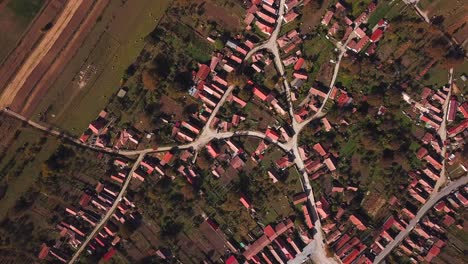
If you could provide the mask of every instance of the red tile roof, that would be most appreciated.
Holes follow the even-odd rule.
[[[251,204],[250,203],[247,199],[244,194],[241,194],[240,197],[239,201],[248,209],[251,208]]]
[[[464,119],[459,125],[452,127],[451,127],[447,130],[447,134],[448,132],[449,136],[451,136],[455,135],[461,132],[467,128],[468,128],[468,119]]]
[[[278,141],[279,138],[279,134],[275,131],[269,128],[268,128],[265,133],[265,136],[272,140],[273,141]]]
[[[330,22],[334,14],[333,12],[329,10],[329,12],[328,10],[321,22],[323,25],[327,26]]]
[[[195,81],[202,81],[206,79],[208,75],[211,71],[210,67],[204,64],[200,64],[199,69],[195,76]]]
[[[267,94],[261,90],[257,87],[254,87],[253,90],[255,96],[257,96],[260,100],[265,101],[267,97]]]
[[[416,155],[419,160],[420,158],[420,160],[425,156],[428,154],[428,150],[426,148],[422,147],[418,150],[418,151]]]
[[[367,228],[356,216],[352,215],[349,218],[349,219],[359,230],[363,231],[367,229]]]
[[[380,39],[383,35],[383,30],[381,29],[376,29],[371,36],[370,39],[371,42],[376,42],[380,40]]]
[[[297,194],[293,196],[293,204],[296,205],[304,202],[307,201],[308,198],[306,193],[302,192],[302,193]]]
[[[38,255],[39,260],[40,259],[44,259],[48,255],[49,251],[49,247],[44,243],[41,245],[41,249]]]
[[[302,68],[303,65],[305,61],[303,58],[299,58],[295,64],[294,66],[294,70],[296,71]]]
[[[238,260],[234,257],[236,256],[231,255],[225,262],[225,264],[239,264]]]
[[[463,103],[458,107],[460,112],[461,112],[464,118],[468,118],[468,101],[466,101]]]

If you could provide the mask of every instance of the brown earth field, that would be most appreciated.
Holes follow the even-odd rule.
[[[466,45],[466,40],[468,37],[468,28],[467,24],[468,20],[468,16],[466,14],[468,10],[468,6],[466,5],[466,1],[448,0],[423,0],[419,2],[419,6],[427,13],[428,17],[439,16],[443,16],[442,26],[445,31],[453,37],[454,37],[459,44],[463,43]]]
[[[69,62],[86,38],[92,29],[98,18],[102,13],[108,4],[110,0],[101,0],[96,2],[93,8],[82,22],[78,31],[74,34],[69,43],[59,55],[35,86],[35,88],[24,103],[22,113],[26,116],[31,116],[39,103],[41,97],[42,99],[50,86],[52,86],[55,81],[62,71],[62,70]]]
[[[92,6],[94,1],[83,1],[79,8],[78,8],[66,27],[57,39],[51,48],[31,73],[24,83],[22,88],[19,90],[10,106],[11,109],[23,113],[23,106],[27,100],[34,102],[34,93],[38,88],[36,85],[46,73],[55,73],[51,67],[53,63],[62,63],[60,61],[68,59],[60,54],[63,49],[71,45],[70,40],[73,35],[77,35],[84,30],[80,25],[83,20]]]
[[[44,74],[44,68],[47,69],[55,56],[67,44],[67,40],[79,25],[80,18],[84,9],[85,13],[89,8],[91,4],[87,1],[73,1],[66,4],[54,25],[47,29],[45,35],[22,64],[16,74],[11,78],[6,87],[2,92],[0,99],[0,107],[4,107],[11,106],[14,111],[21,112],[18,101],[24,101],[29,94],[37,80]]]
[[[42,10],[31,24],[29,28],[15,49],[14,49],[0,66],[0,92],[2,92],[8,82],[16,72],[35,46],[38,41],[43,37],[44,33],[42,30],[48,23],[54,23],[56,18],[63,8],[65,0],[51,0]],[[7,26],[13,26],[12,21],[7,22],[2,20],[0,26],[4,27]]]
[[[65,66],[60,68],[61,71],[59,75],[43,96],[36,96],[39,102],[37,107],[30,107],[26,110],[33,112],[29,117],[36,120],[45,120],[73,134],[79,135],[84,127],[108,104],[110,96],[118,90],[122,84],[121,79],[126,69],[133,63],[144,47],[145,43],[144,39],[158,24],[165,11],[172,1],[168,0],[153,1],[149,0],[140,0],[138,1],[110,1],[104,11],[99,17],[88,35],[70,60]]]

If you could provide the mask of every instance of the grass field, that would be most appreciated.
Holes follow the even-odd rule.
[[[37,12],[38,12],[45,2],[45,0],[11,0],[7,5],[7,6],[10,10],[14,12],[15,15],[22,19],[27,21],[28,22],[33,19]]]
[[[377,8],[372,14],[367,22],[369,24],[369,28],[373,28],[381,18],[386,18],[388,13],[393,9],[397,8],[401,6],[400,2],[392,1],[394,2],[387,1],[383,1],[378,4]]]
[[[5,0],[0,2],[0,63],[4,60],[11,50],[13,50],[19,40],[29,24],[41,8],[45,2],[45,0]],[[6,5],[2,5],[5,1]]]
[[[32,153],[37,141],[42,136],[42,132],[38,132],[30,128],[25,128],[11,147],[8,154],[0,165],[0,171],[5,170],[1,180],[9,186],[5,195],[0,201],[0,219],[3,219],[6,214],[20,197],[24,193],[30,188],[40,174],[41,165],[55,150],[59,143],[55,138],[49,139],[42,144],[40,150],[36,153]],[[9,163],[10,160],[14,160],[14,164]],[[24,149],[23,146],[28,143]],[[5,168],[9,166],[9,170]]]
[[[169,5],[169,0],[159,1],[143,0],[141,1],[127,1],[123,5],[118,1],[111,1],[109,5],[82,46],[42,101],[36,111],[34,117],[46,111],[55,116],[47,121],[60,126],[78,136],[87,125],[106,105],[111,95],[119,89],[121,79],[125,70],[136,58],[144,46],[144,37],[153,30]]]

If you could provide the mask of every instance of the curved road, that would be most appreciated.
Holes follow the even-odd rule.
[[[384,259],[391,251],[393,249],[408,235],[419,221],[427,212],[429,210],[434,206],[436,202],[448,195],[453,191],[462,186],[468,184],[468,174],[461,178],[449,184],[439,192],[435,195],[430,198],[421,208],[414,219],[412,219],[404,231],[400,232],[394,240],[386,246],[382,252],[374,259],[374,263],[379,263],[384,260]]]

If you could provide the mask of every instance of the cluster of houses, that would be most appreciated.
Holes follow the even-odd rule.
[[[323,103],[327,98],[333,100],[337,105],[340,108],[348,107],[352,104],[353,100],[352,96],[345,89],[334,86],[331,90],[326,87],[322,86],[315,87],[310,87],[308,96],[299,107],[297,111],[295,112],[294,117],[298,122],[302,122],[310,116],[318,112]],[[326,119],[322,121],[324,126],[327,132],[331,129],[330,123]]]
[[[462,210],[468,205],[467,195],[468,187],[464,186],[437,203],[433,208],[434,214],[430,214],[423,217],[408,236],[403,241],[398,247],[398,254],[403,254],[409,257],[413,263],[431,262],[434,257],[438,256],[442,249],[447,243],[446,238],[447,228],[455,227],[463,230],[463,226],[456,222],[457,211]],[[383,225],[380,235],[371,246],[372,253],[378,254],[384,249],[385,245],[394,240],[397,234],[405,229],[411,219],[416,216],[410,212],[407,212],[405,217],[397,218],[393,216],[389,217]]]
[[[244,22],[247,26],[246,25],[246,30],[252,30],[252,27],[254,27],[263,33],[269,36],[271,35],[275,28],[278,20],[279,5],[279,1],[275,0],[251,0],[248,4],[247,13]],[[288,23],[296,19],[299,15],[295,9],[297,7],[301,4],[305,4],[310,1],[287,0],[284,6],[285,12],[282,18],[283,23]]]
[[[335,215],[331,214],[331,206],[328,200],[323,196],[316,201],[316,209],[322,223],[322,229],[326,237],[326,243],[333,249],[335,253],[340,259],[342,263],[350,264],[351,263],[372,263],[367,253],[368,248],[360,238],[359,234],[369,229],[368,228],[359,216],[352,214],[346,217],[345,216],[345,210],[343,207],[339,207]],[[346,188],[338,186],[332,187],[332,192],[341,193],[345,190],[353,192],[358,189],[355,187],[348,187]]]
[[[141,141],[142,137],[142,133],[133,127],[131,127],[117,131],[116,135],[113,139],[111,135],[112,125],[115,120],[106,110],[102,110],[99,114],[97,118],[88,125],[88,127],[82,134],[79,138],[79,142],[90,144],[94,146],[102,148],[111,147],[115,149],[136,149]]]
[[[303,243],[295,239],[295,229],[293,220],[290,218],[286,219],[273,226],[269,225],[263,228],[261,235],[249,244],[245,246],[241,257],[246,261],[245,263],[253,263],[257,264],[264,263],[285,263],[293,258],[301,252],[300,247],[296,242]],[[233,264],[244,263],[239,260],[242,258],[238,257],[232,255],[226,259],[225,264]]]
[[[441,125],[445,118],[447,138],[444,143],[436,134],[428,131],[421,141],[428,146],[420,149],[417,154],[419,159],[424,159],[439,171],[441,167],[440,160],[446,159],[448,165],[452,165],[460,159],[462,150],[465,143],[464,139],[467,135],[468,121],[468,102],[459,103],[456,95],[450,95],[451,86],[444,86],[436,91],[425,86],[422,92],[420,101],[412,100],[407,94],[403,93],[403,99],[412,105],[413,111],[404,113],[409,117],[413,119],[418,119],[429,129],[437,130],[441,129]],[[441,157],[444,145],[447,150],[445,157]],[[444,104],[448,106],[445,116],[443,108]],[[464,171],[468,171],[464,164],[460,164]],[[437,154],[430,155],[429,151],[435,151]]]
[[[287,108],[284,104],[284,102],[280,102],[277,98],[277,96],[276,91],[272,90],[268,90],[261,87],[255,84],[251,81],[248,81],[246,88],[251,90],[253,91],[254,99],[256,99],[261,102],[267,105],[267,106],[270,110],[274,110],[278,115],[285,116],[287,113]]]
[[[75,250],[85,241],[89,233],[99,222],[112,206],[115,202],[119,194],[124,180],[126,179],[129,169],[126,162],[118,159],[114,161],[115,169],[108,179],[104,179],[98,182],[94,189],[86,189],[83,193],[78,203],[78,207],[68,205],[65,209],[65,215],[62,220],[56,226],[59,233],[59,238],[55,240],[54,244],[48,243],[42,243],[38,256],[39,259],[54,259],[60,262],[66,263]],[[138,216],[135,205],[126,195],[118,204],[110,219],[103,228],[89,243],[86,249],[89,254],[100,254],[103,260],[109,260],[116,251],[115,248],[122,238],[118,236],[119,224],[125,224],[126,222],[135,220]]]
[[[369,56],[375,53],[376,48],[376,44],[382,37],[389,24],[382,18],[370,31],[363,25],[366,24],[369,17],[375,10],[377,6],[374,1],[370,2],[365,11],[361,13],[358,17],[353,20],[347,16],[347,10],[345,6],[338,1],[331,9],[327,11],[322,20],[321,24],[326,27],[330,26],[326,37],[331,37],[335,38],[340,29],[341,28],[345,28],[344,35],[340,40],[343,44],[349,39],[348,43],[346,48],[356,53],[358,53],[365,49],[365,54]]]
[[[227,41],[225,47],[222,52],[215,53],[211,58],[209,65],[203,64],[199,64],[198,70],[193,73],[193,86],[189,89],[189,94],[202,101],[202,109],[192,115],[188,121],[179,122],[174,125],[172,132],[172,136],[177,140],[184,142],[191,142],[200,134],[202,129],[208,121],[214,109],[221,100],[228,88],[227,75],[239,67],[250,49],[251,50],[255,44],[252,39],[243,39],[240,37]],[[208,126],[225,131],[237,126],[245,118],[239,115],[234,115],[231,120],[221,120],[215,117]],[[230,94],[226,96],[226,101],[236,103],[242,108],[246,106],[247,102],[234,95]]]

